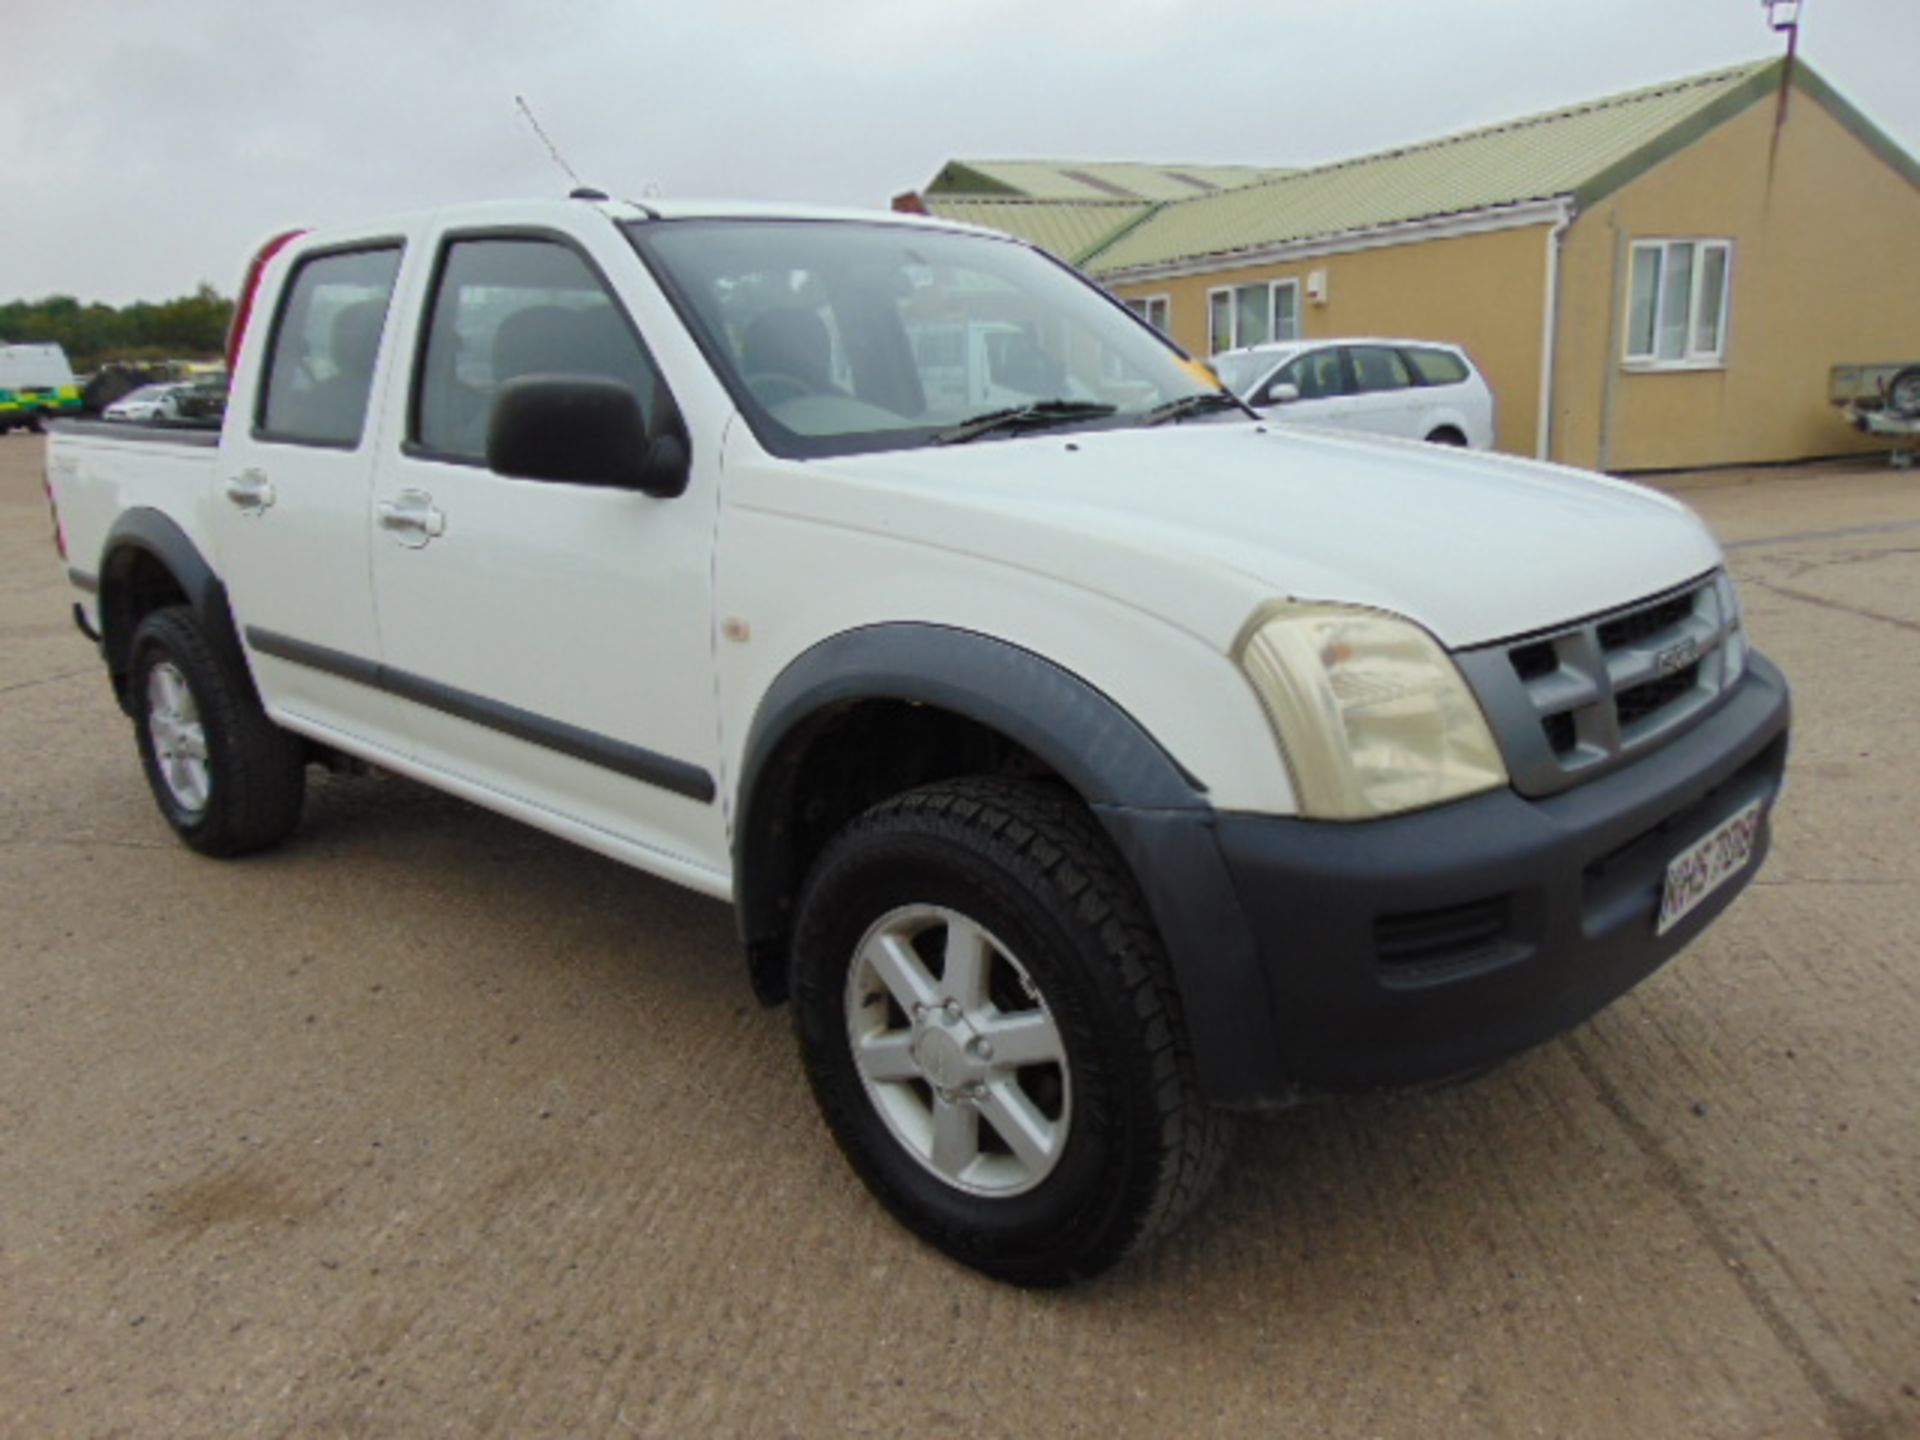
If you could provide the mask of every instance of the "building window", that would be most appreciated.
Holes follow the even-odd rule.
[[[1209,291],[1209,354],[1274,341],[1292,340],[1299,337],[1299,284],[1295,279],[1219,288]]]
[[[1127,299],[1123,302],[1128,309],[1159,331],[1164,335],[1170,335],[1170,297],[1163,294]]]
[[[1692,368],[1724,365],[1732,242],[1725,240],[1636,241],[1632,248],[1631,282],[1624,361],[1646,368]]]

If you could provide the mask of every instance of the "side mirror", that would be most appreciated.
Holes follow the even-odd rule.
[[[1300,390],[1297,384],[1282,381],[1271,384],[1265,392],[1265,403],[1274,405],[1291,403],[1300,399]]]
[[[632,489],[663,499],[683,493],[690,474],[690,459],[684,439],[672,430],[649,437],[637,397],[625,385],[599,376],[538,376],[509,381],[496,395],[488,431],[486,456],[489,467],[503,476],[533,480]]]

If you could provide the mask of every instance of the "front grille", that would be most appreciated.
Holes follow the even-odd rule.
[[[1616,709],[1623,733],[1681,699],[1697,685],[1700,667],[1697,662],[1680,671],[1642,684],[1617,697]]]
[[[1538,678],[1551,673],[1558,668],[1558,660],[1552,641],[1543,641],[1515,647],[1510,653],[1511,662],[1516,674],[1524,681]]]
[[[1542,725],[1551,749],[1557,754],[1570,753],[1578,744],[1577,724],[1571,712],[1562,712],[1543,718]]]
[[[1695,597],[1691,594],[1682,594],[1601,623],[1596,627],[1601,649],[1608,651],[1617,650],[1649,638],[1682,622],[1693,613]]]
[[[1596,775],[1667,740],[1718,703],[1744,669],[1744,646],[1730,582],[1717,572],[1674,591],[1549,632],[1463,654],[1458,657],[1496,731],[1517,790],[1532,796],[1553,793]]]

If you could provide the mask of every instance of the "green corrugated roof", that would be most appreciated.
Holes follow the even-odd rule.
[[[1033,243],[1075,264],[1119,234],[1123,228],[1149,215],[1155,207],[1148,201],[1047,201],[1016,198],[928,195],[922,200],[929,212],[943,219],[1000,230]]]
[[[926,199],[949,195],[1018,197],[1054,201],[1169,201],[1187,199],[1257,183],[1291,173],[1288,167],[1199,164],[1049,160],[956,160],[946,165],[925,190]]]
[[[1394,150],[1330,164],[1222,194],[1166,205],[1088,258],[1088,269],[1102,273],[1271,247],[1385,225],[1564,196],[1586,199],[1612,189],[1763,95],[1778,83],[1779,61],[1765,61],[1684,79]]]

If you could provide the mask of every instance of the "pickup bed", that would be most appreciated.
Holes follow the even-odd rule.
[[[800,1054],[829,1130],[872,1192],[919,1235],[970,1265],[1020,1284],[1057,1284],[1097,1272],[1178,1222],[1220,1160],[1232,1110],[1472,1075],[1579,1022],[1648,974],[1710,925],[1762,863],[1788,742],[1785,682],[1749,644],[1713,538],[1683,506],[1629,484],[1513,460],[1264,426],[1174,346],[1070,270],[1017,240],[916,218],[593,199],[452,209],[295,237],[258,263],[221,433],[62,424],[49,443],[49,484],[81,629],[96,640],[161,813],[188,846],[224,858],[268,847],[297,825],[309,766],[361,760],[421,780],[733,904],[755,994],[792,1005]]]

